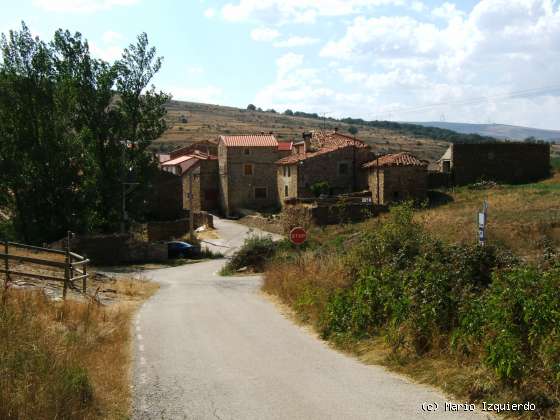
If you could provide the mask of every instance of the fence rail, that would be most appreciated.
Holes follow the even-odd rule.
[[[7,241],[3,241],[3,252],[0,252],[0,260],[4,262],[3,266],[0,270],[0,273],[5,275],[5,287],[7,287],[11,281],[12,276],[26,277],[52,281],[58,281],[63,283],[63,298],[66,298],[67,292],[69,288],[80,290],[75,283],[81,279],[81,292],[85,294],[89,275],[87,271],[87,265],[90,261],[89,259],[70,251],[70,246],[71,232],[68,232],[65,250],[60,250],[34,246]],[[42,266],[50,268],[59,268],[64,270],[64,277],[59,277],[52,275],[42,274],[26,271],[20,271],[21,267],[16,267],[17,270],[10,266],[10,262],[30,264]],[[39,258],[21,255],[16,252],[23,250],[52,254],[60,256],[64,256],[64,261],[57,261],[46,258]]]

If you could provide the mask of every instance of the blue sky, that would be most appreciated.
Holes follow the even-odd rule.
[[[24,19],[32,31],[43,39],[49,39],[57,28],[79,31],[88,39],[94,54],[109,61],[115,60],[139,32],[147,32],[151,42],[165,59],[163,68],[155,81],[156,86],[173,94],[176,99],[244,107],[249,103],[282,111],[287,108],[339,117],[346,116],[411,121],[441,120],[480,123],[491,122],[560,129],[560,13],[558,0],[463,0],[454,2],[430,0],[199,0],[184,1],[111,0],[22,0],[3,7],[0,19],[0,31],[17,28]]]

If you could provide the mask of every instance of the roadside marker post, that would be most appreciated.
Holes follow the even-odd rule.
[[[486,240],[486,227],[487,223],[488,205],[486,199],[483,203],[482,211],[479,211],[477,219],[478,227],[478,240],[480,245],[484,247]]]

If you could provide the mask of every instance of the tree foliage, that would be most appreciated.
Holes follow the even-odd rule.
[[[123,59],[111,64],[90,56],[89,46],[80,33],[58,30],[49,43],[34,37],[23,22],[21,30],[2,34],[0,44],[2,59],[0,66],[0,198],[0,202],[9,207],[14,215],[14,228],[20,238],[31,243],[59,239],[67,229],[79,232],[114,229],[120,220],[121,184],[126,170],[135,176],[142,187],[135,196],[141,197],[153,170],[152,160],[146,150],[151,141],[159,136],[165,129],[163,105],[170,97],[147,86],[161,66],[161,58],[156,57],[154,48],[149,48],[146,34],[138,36],[137,43],[124,50]],[[136,212],[140,218],[143,210],[141,205]],[[123,144],[129,145],[123,154]]]

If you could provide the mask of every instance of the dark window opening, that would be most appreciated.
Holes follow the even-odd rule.
[[[253,175],[253,165],[251,164],[245,164],[244,167],[244,175],[249,176]]]
[[[349,168],[348,163],[339,163],[338,169],[339,175],[347,175],[349,171]]]
[[[267,188],[265,187],[255,187],[254,191],[255,197],[255,199],[266,199],[267,197]]]
[[[285,197],[288,197],[289,193],[289,188],[286,184],[285,188],[284,193],[285,191]]]
[[[244,148],[244,154],[246,155],[250,155],[250,149],[246,148],[245,150]]]

